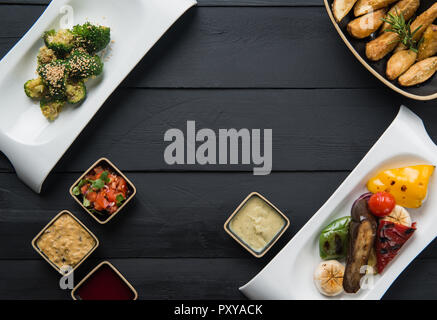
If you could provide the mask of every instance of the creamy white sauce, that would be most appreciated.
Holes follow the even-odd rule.
[[[282,229],[286,223],[286,222],[282,215],[262,199],[257,196],[254,196],[249,199],[231,220],[229,226],[230,230],[235,234],[252,249],[257,252],[261,252],[275,237]]]

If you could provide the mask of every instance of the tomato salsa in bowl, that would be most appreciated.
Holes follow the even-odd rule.
[[[101,158],[90,167],[73,185],[70,189],[70,193],[75,200],[100,224],[104,224],[108,222],[132,199],[136,192],[136,188],[116,166],[106,158]]]

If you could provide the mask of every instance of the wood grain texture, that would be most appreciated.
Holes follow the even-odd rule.
[[[55,170],[59,172],[72,171],[79,172],[85,169],[101,156],[107,156],[124,170],[133,171],[173,171],[177,170],[224,171],[252,171],[253,165],[212,165],[204,166],[198,165],[170,166],[165,163],[163,156],[167,143],[163,142],[164,134],[169,128],[178,128],[186,132],[186,120],[195,120],[198,129],[207,127],[216,131],[220,128],[269,128],[273,130],[273,171],[318,170],[352,170],[377,140],[395,117],[401,104],[405,103],[423,119],[432,138],[437,142],[437,129],[433,124],[437,116],[437,110],[432,102],[407,102],[387,89],[375,90],[212,90],[149,90],[120,89],[113,94],[65,155]],[[13,171],[8,161],[1,154],[0,159],[0,170],[9,172]]]
[[[240,299],[244,297],[237,289],[252,278],[262,267],[262,263],[254,258],[248,259],[236,259],[109,259],[131,283],[139,293],[139,299]],[[0,290],[0,299],[70,299],[70,292],[61,290],[58,285],[59,277],[45,262],[36,260],[11,260],[0,262],[0,283],[9,289],[6,291]],[[437,299],[435,288],[437,284],[437,259],[416,259],[402,274],[384,296],[384,299],[411,299],[414,292],[414,299]],[[97,259],[91,259],[81,265],[75,274],[77,283],[82,277],[101,261]]]
[[[223,224],[239,204],[250,192],[258,191],[284,212],[291,219],[291,227],[262,261],[269,261],[314,214],[347,176],[347,172],[298,173],[275,173],[265,177],[254,176],[247,173],[182,173],[129,173],[128,177],[137,187],[137,195],[125,209],[107,225],[99,225],[68,195],[68,189],[79,175],[74,173],[52,175],[53,184],[40,196],[23,186],[13,174],[0,174],[1,187],[0,194],[0,243],[8,243],[8,246],[1,246],[0,259],[26,259],[38,257],[30,245],[31,239],[62,209],[70,210],[94,232],[102,244],[93,255],[99,257],[125,258],[150,257],[184,257],[207,258],[250,257],[248,253],[223,230]],[[437,258],[437,247],[432,245],[422,256]]]
[[[197,0],[199,6],[323,6],[323,1],[321,0]],[[38,5],[47,5],[51,0],[0,0],[0,4],[20,4],[27,5],[25,4]]]
[[[383,87],[360,65],[345,47],[328,18],[324,8],[320,7],[285,7],[277,8],[235,7],[229,8],[198,7],[190,10],[173,26],[139,64],[122,85],[132,87],[165,88],[363,88]],[[0,13],[0,50],[3,55],[12,47],[34,22],[44,9],[39,6],[2,6]]]
[[[125,209],[107,225],[100,226],[68,195],[68,189],[79,175],[71,173],[65,174],[56,174],[52,176],[53,183],[41,196],[24,187],[13,174],[0,174],[0,180],[3,187],[0,191],[0,242],[10,244],[1,248],[0,259],[20,259],[37,258],[29,241],[62,209],[69,209],[94,232],[102,244],[96,251],[97,256],[112,257],[249,257],[248,253],[223,231],[223,224],[243,199],[252,191],[260,192],[287,214],[291,220],[291,227],[263,260],[267,261],[298,231],[323,203],[347,175],[347,173],[276,173],[266,177],[258,177],[245,173],[182,173],[131,173],[127,175],[137,188],[137,195]],[[301,194],[307,192],[316,192],[315,196],[300,200]]]
[[[355,60],[341,42],[330,23],[320,0],[200,0],[198,7],[191,10],[165,35],[109,99],[57,166],[42,195],[35,194],[19,181],[8,161],[0,153],[0,244],[0,299],[70,299],[69,293],[58,289],[59,275],[33,251],[30,242],[46,223],[62,209],[69,209],[95,233],[102,245],[78,270],[76,282],[102,260],[110,259],[137,289],[141,299],[243,299],[237,289],[261,270],[322,205],[361,159],[395,116],[400,104],[405,103],[423,119],[433,139],[437,141],[437,110],[432,102],[422,103],[405,100],[379,85]],[[207,166],[168,167],[163,160],[163,134],[169,128],[184,128],[186,120],[195,120],[200,128],[273,128],[273,175],[258,178],[251,174],[252,166]],[[100,226],[69,197],[68,189],[84,169],[101,156],[106,156],[115,162],[136,185],[138,192],[133,202],[108,225]],[[255,190],[263,194],[291,218],[291,227],[263,259],[254,259],[223,231],[223,223],[245,196]],[[437,284],[437,247],[434,241],[406,270],[384,297],[388,299],[437,299],[435,288]],[[48,0],[0,0],[0,57],[4,56],[42,13]]]

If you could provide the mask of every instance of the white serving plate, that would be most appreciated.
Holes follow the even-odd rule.
[[[36,192],[40,192],[43,183],[49,173],[108,97],[142,58],[181,15],[189,8],[196,4],[196,0],[131,0],[127,1],[113,0],[53,0],[39,19],[25,35],[0,62],[0,95],[2,99],[0,106],[0,150],[8,157],[15,169],[19,178]],[[90,84],[86,101],[79,107],[68,106],[53,123],[48,121],[41,114],[38,103],[31,100],[24,95],[23,86],[26,80],[35,78],[36,58],[39,49],[43,44],[41,37],[44,31],[54,28],[59,29],[60,9],[69,4],[74,10],[74,24],[89,22],[110,26],[112,43],[108,52],[103,75],[94,84]]]
[[[381,275],[377,275],[374,280],[373,288],[361,290],[356,294],[342,294],[336,297],[327,297],[319,293],[313,282],[313,273],[317,265],[322,261],[319,256],[318,240],[321,230],[330,222],[336,218],[350,215],[351,207],[356,198],[367,191],[366,186],[368,179],[381,170],[409,165],[428,164],[437,164],[437,148],[428,135],[420,118],[405,107],[401,107],[397,117],[368,153],[323,206],[319,210],[277,255],[258,275],[240,289],[249,299],[380,299],[398,276],[408,265],[437,235],[437,172],[432,176],[430,181],[427,199],[420,209],[409,209],[413,221],[417,222],[417,230],[402,248],[396,258],[389,264]]]

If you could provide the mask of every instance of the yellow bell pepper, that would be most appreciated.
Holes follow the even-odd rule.
[[[376,176],[370,179],[367,184],[368,190],[373,193],[381,192],[385,191],[393,195],[398,205],[409,208],[416,208],[420,207],[427,194],[428,182],[436,166],[428,165],[418,165],[416,166],[412,166],[387,170],[379,172]]]

